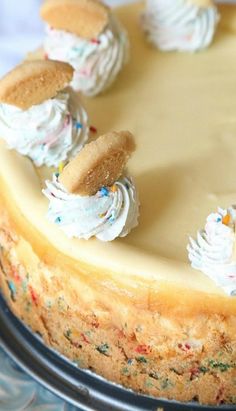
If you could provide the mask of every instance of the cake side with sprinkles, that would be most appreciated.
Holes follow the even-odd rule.
[[[165,309],[152,310],[145,304],[143,295],[137,296],[134,288],[126,297],[118,292],[115,282],[104,288],[106,275],[96,276],[96,290],[94,286],[95,277],[91,271],[91,283],[72,271],[55,264],[59,256],[54,256],[55,260],[45,266],[34,252],[30,244],[12,230],[12,223],[6,220],[2,211],[0,224],[1,236],[0,286],[11,310],[35,331],[41,335],[46,343],[66,356],[81,368],[88,368],[110,380],[143,393],[183,401],[197,400],[209,404],[235,403],[236,354],[235,349],[235,316],[215,312],[211,314],[182,312],[175,316]],[[126,312],[127,302],[130,297],[133,301]],[[189,311],[194,308],[189,306]]]

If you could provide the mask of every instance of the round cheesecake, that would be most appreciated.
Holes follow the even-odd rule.
[[[42,193],[47,178],[51,178],[53,170],[42,167],[37,169],[28,158],[8,149],[2,139],[0,146],[0,240],[1,250],[0,281],[1,289],[13,312],[35,331],[41,334],[46,344],[56,349],[84,368],[89,368],[109,379],[140,392],[156,396],[186,401],[196,400],[206,404],[236,403],[236,297],[229,296],[207,276],[191,267],[186,249],[189,240],[204,224],[206,217],[218,207],[227,207],[235,203],[236,193],[236,6],[220,6],[221,22],[213,43],[209,49],[195,54],[167,53],[160,52],[147,43],[139,25],[139,16],[144,4],[134,4],[117,9],[116,14],[126,28],[131,41],[131,58],[113,87],[103,95],[92,99],[82,98],[92,123],[101,135],[109,130],[129,129],[136,138],[137,150],[130,161],[129,170],[137,185],[141,205],[139,225],[126,237],[106,244],[94,238],[89,240],[69,239],[58,227],[47,220],[47,200]]]

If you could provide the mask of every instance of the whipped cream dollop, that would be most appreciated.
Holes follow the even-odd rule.
[[[218,212],[210,214],[207,218],[205,229],[198,231],[196,240],[191,238],[188,246],[187,247],[191,264],[193,268],[200,270],[207,275],[229,295],[236,296],[236,260],[235,249],[236,207],[232,206],[231,208],[225,209],[218,208]]]
[[[126,177],[119,179],[111,188],[103,187],[94,196],[84,196],[68,193],[63,186],[58,180],[58,174],[55,173],[52,181],[46,181],[47,188],[43,190],[44,195],[49,199],[48,219],[52,222],[57,224],[65,233],[70,238],[74,237],[87,239],[95,235],[99,240],[106,241],[111,241],[118,237],[124,237],[138,224],[139,204],[136,189],[131,178]]]
[[[153,43],[160,49],[164,51],[176,50],[179,51],[193,52],[208,47],[212,41],[219,19],[219,15],[215,6],[207,7],[200,7],[187,0],[147,0],[146,10],[141,17],[141,22],[144,30],[147,34],[149,40]]]
[[[53,98],[47,100],[40,104],[31,106],[28,110],[23,110],[14,106],[6,104],[0,104],[0,135],[6,142],[10,149],[15,149],[23,155],[29,156],[36,166],[57,166],[62,162],[76,155],[82,148],[88,139],[89,131],[87,115],[78,98],[72,90],[67,89],[59,93]]]
[[[71,85],[75,91],[80,91],[89,96],[93,96],[98,94],[108,88],[113,82],[123,66],[127,61],[129,53],[129,43],[126,33],[118,21],[114,16],[110,16],[109,23],[103,32],[95,39],[88,40],[71,33],[46,27],[46,35],[44,43],[44,50],[49,58],[70,63],[75,70]]]

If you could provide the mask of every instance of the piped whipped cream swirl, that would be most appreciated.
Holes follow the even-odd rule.
[[[36,166],[57,166],[62,162],[76,155],[82,149],[88,138],[89,132],[87,115],[78,98],[72,90],[67,90],[59,93],[55,97],[33,106],[26,110],[23,110],[14,106],[6,104],[0,104],[0,135],[6,142],[10,149],[15,149],[23,155],[29,156]]]
[[[230,207],[229,210],[218,208],[218,212],[210,214],[207,218],[205,229],[198,231],[196,240],[191,238],[187,248],[192,267],[198,270],[200,270],[207,275],[229,295],[236,296],[236,264],[235,245],[236,211],[236,207]]]
[[[148,39],[160,49],[164,51],[176,50],[178,51],[193,52],[208,47],[212,41],[219,19],[219,15],[215,6],[207,7],[200,7],[187,0],[147,0],[146,12],[142,16],[142,25],[145,32],[147,32]]]
[[[42,192],[50,201],[48,213],[48,219],[52,222],[57,224],[59,228],[63,230],[68,237],[74,237],[86,239],[95,236],[100,240],[105,241],[111,241],[118,237],[124,237],[138,224],[139,204],[136,189],[131,178],[124,177],[118,180],[111,188],[103,187],[94,196],[84,196],[68,193],[58,180],[58,174],[54,174],[52,181],[46,181],[47,188]]]
[[[127,61],[129,53],[129,43],[126,33],[120,24],[114,16],[110,16],[110,20],[108,25],[104,31],[95,39],[88,40],[71,33],[46,27],[46,35],[44,43],[44,49],[49,58],[70,63],[75,70],[71,85],[75,91],[80,91],[89,96],[93,96],[108,88],[113,82],[124,65]]]

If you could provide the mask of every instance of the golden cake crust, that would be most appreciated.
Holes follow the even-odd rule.
[[[41,8],[41,17],[53,28],[67,31],[78,35],[83,38],[91,39],[98,36],[103,30],[108,23],[109,9],[102,2],[95,0],[45,0]]]
[[[57,92],[63,89],[68,85],[72,78],[74,69],[67,63],[47,60],[35,60],[31,61],[26,61],[15,68],[6,75],[0,80],[0,102],[18,107],[24,110],[27,109],[33,105],[39,104],[46,100],[55,96]]]

